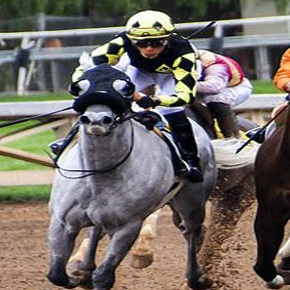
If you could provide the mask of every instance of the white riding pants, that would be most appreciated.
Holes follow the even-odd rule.
[[[245,79],[240,84],[233,87],[228,87],[222,90],[217,94],[209,94],[207,95],[203,94],[202,99],[206,104],[213,102],[219,102],[227,104],[231,106],[232,107],[234,107],[238,105],[248,99],[251,93],[253,88],[250,82],[247,78],[243,78]]]

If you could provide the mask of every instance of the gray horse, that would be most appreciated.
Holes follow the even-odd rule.
[[[183,177],[175,177],[172,159],[172,153],[167,144],[158,135],[135,120],[129,117],[131,102],[129,93],[125,91],[131,87],[126,75],[108,66],[101,65],[84,73],[81,80],[71,85],[71,91],[75,94],[78,107],[80,128],[78,143],[61,158],[53,185],[51,199],[49,204],[51,217],[49,231],[50,266],[48,278],[52,283],[69,289],[79,286],[83,286],[97,290],[107,290],[113,287],[115,280],[115,270],[127,254],[137,238],[145,218],[165,204],[169,204],[174,213],[173,220],[184,236],[187,244],[186,278],[191,289],[209,289],[211,282],[201,271],[196,256],[196,244],[201,232],[205,214],[205,204],[216,182],[216,167],[210,140],[205,131],[196,123],[191,121],[197,140],[202,169],[204,174],[204,182],[191,183]],[[85,280],[67,275],[66,266],[75,246],[75,241],[81,228],[93,226],[90,250],[81,266],[82,270],[88,271],[92,274]],[[110,237],[105,257],[97,268],[94,260],[98,242],[105,233]]]

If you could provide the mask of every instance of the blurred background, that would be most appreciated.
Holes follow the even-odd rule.
[[[78,58],[83,50],[89,52],[99,45],[109,40],[122,29],[128,18],[138,11],[147,9],[160,10],[170,15],[176,24],[177,31],[186,37],[204,27],[211,21],[216,21],[215,25],[196,34],[190,41],[199,48],[210,49],[230,56],[239,61],[243,67],[248,78],[252,80],[270,80],[278,67],[281,55],[289,45],[290,18],[289,13],[290,5],[288,0],[194,0],[190,1],[182,0],[170,2],[163,0],[64,0],[0,0],[0,92],[13,92],[18,91],[20,95],[35,91],[43,91],[56,92],[66,90],[74,69],[78,64]],[[19,87],[19,78],[21,78],[22,87]]]

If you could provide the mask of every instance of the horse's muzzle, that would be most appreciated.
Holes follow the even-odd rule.
[[[108,115],[109,114],[96,114],[89,112],[85,112],[84,114],[79,117],[79,122],[84,125],[86,125],[88,133],[96,135],[104,135],[108,134],[112,125],[114,121],[113,117]]]

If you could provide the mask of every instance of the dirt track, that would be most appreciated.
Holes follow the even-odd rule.
[[[58,290],[63,288],[55,287],[47,281],[46,276],[48,265],[48,260],[46,240],[46,235],[48,223],[47,204],[10,205],[0,204],[0,226],[1,230],[0,241],[0,289],[7,290],[15,289],[20,290]],[[184,251],[184,240],[171,223],[169,210],[165,208],[158,223],[158,237],[154,244],[156,254],[154,264],[147,269],[137,270],[129,267],[130,257],[128,256],[118,269],[117,280],[114,290],[182,290],[185,260]],[[222,249],[222,261],[215,270],[215,274],[212,278],[217,282],[214,289],[225,290],[261,290],[266,289],[261,281],[252,271],[255,255],[255,243],[253,235],[252,223],[255,209],[255,204],[241,217],[235,230],[230,238],[224,242]],[[104,246],[105,240],[101,246],[101,251]]]

